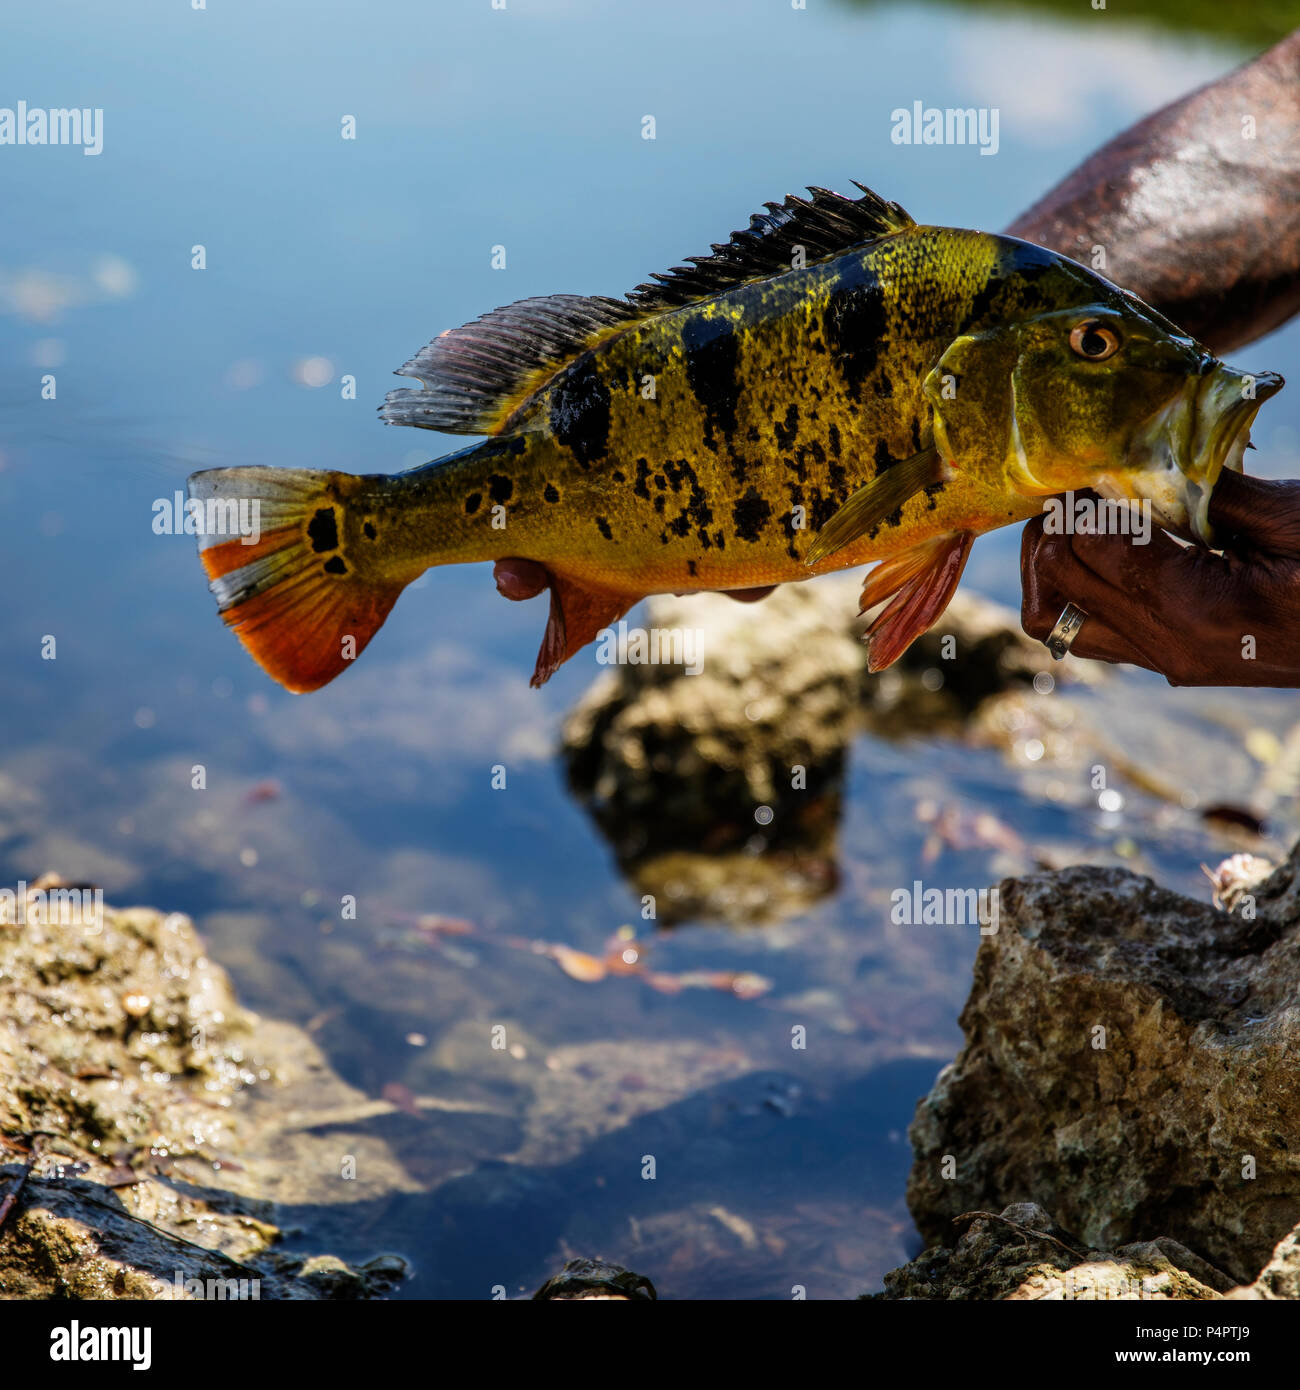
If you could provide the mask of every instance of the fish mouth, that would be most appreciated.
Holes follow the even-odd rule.
[[[1208,514],[1212,493],[1224,467],[1240,472],[1254,419],[1263,403],[1281,390],[1285,380],[1277,373],[1244,374],[1219,363],[1201,375],[1190,379],[1183,391],[1157,413],[1138,434],[1128,455],[1133,468],[1124,487],[1115,488],[1128,496],[1149,501],[1159,526],[1174,533],[1212,547],[1214,542]]]

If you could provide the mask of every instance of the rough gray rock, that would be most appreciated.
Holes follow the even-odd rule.
[[[1225,1295],[1233,1281],[1177,1242],[1166,1238],[1125,1245],[1114,1251],[1090,1250],[1078,1237],[1058,1226],[1048,1213],[1034,1203],[1016,1203],[999,1213],[975,1212],[953,1248],[934,1247],[885,1277],[884,1291],[874,1297],[886,1300],[1041,1300],[1055,1301],[1206,1300]]]
[[[1300,1300],[1300,1226],[1297,1226],[1279,1242],[1267,1264],[1252,1284],[1234,1289],[1227,1296],[1232,1299],[1265,1300]]]
[[[971,995],[961,1017],[966,1045],[919,1106],[910,1132],[916,1156],[907,1194],[914,1217],[925,1236],[942,1241],[957,1215],[1030,1197],[1097,1249],[1112,1250],[1157,1231],[1168,1235],[1244,1284],[1253,1278],[1300,1214],[1300,886],[1296,853],[1230,915],[1176,895],[1126,871],[1077,868],[1003,883],[1000,930],[980,943]]]
[[[238,1006],[224,971],[209,959],[188,918],[143,909],[61,912],[42,905],[41,890],[58,886],[48,878],[22,904],[7,899],[0,910],[0,1209],[0,1297],[352,1299],[381,1295],[405,1275],[401,1259],[381,1256],[359,1269],[329,1255],[285,1255],[273,1249],[280,1235],[274,1201],[322,1200],[320,1176],[334,1177],[344,1146],[362,1154],[362,1181],[339,1186],[337,1200],[344,1201],[402,1182],[399,1167],[363,1138],[313,1131],[321,1114],[342,1127],[368,1103],[330,1070],[309,1038],[295,1027],[261,1020]]]

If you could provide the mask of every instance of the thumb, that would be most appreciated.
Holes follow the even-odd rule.
[[[1214,532],[1214,547],[1300,558],[1300,481],[1262,479],[1223,469],[1211,498],[1209,516]]]

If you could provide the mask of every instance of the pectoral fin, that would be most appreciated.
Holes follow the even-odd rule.
[[[878,527],[911,497],[926,487],[942,481],[947,477],[947,469],[936,448],[930,446],[907,460],[893,465],[849,497],[818,534],[805,557],[805,564],[811,567]]]
[[[864,613],[892,596],[892,600],[871,624],[864,637],[868,647],[868,670],[878,672],[893,664],[911,644],[940,618],[956,590],[973,542],[975,533],[963,531],[943,534],[882,562],[869,574],[863,588],[859,611]]]
[[[594,587],[551,570],[550,614],[530,684],[534,687],[542,686],[560,666],[584,646],[595,639],[600,631],[618,621],[643,595],[618,592]]]

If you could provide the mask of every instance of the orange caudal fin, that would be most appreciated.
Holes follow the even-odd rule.
[[[558,668],[584,646],[595,639],[601,630],[618,621],[642,596],[601,589],[573,580],[551,570],[550,613],[530,685],[537,688],[545,684]]]
[[[893,596],[887,607],[874,619],[864,636],[868,649],[868,667],[871,672],[883,671],[901,657],[910,645],[940,618],[958,586],[975,534],[962,531],[940,535],[882,562],[868,575],[863,588],[859,612],[865,612]]]
[[[346,474],[313,470],[250,467],[208,470],[189,479],[190,504],[199,527],[200,554],[222,617],[265,671],[293,693],[316,690],[338,676],[361,653],[385,619],[405,584],[367,575],[350,554],[345,523],[346,496],[359,481]]]

